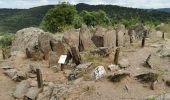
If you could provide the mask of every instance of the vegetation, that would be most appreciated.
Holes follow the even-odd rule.
[[[55,6],[56,7],[48,11],[48,13],[46,14],[42,23],[44,27],[43,28],[48,31],[53,32],[61,31],[66,27],[72,25],[77,12],[74,6],[71,6],[73,5],[62,3],[64,4],[62,4]]]
[[[126,25],[127,27],[131,25],[136,23],[143,22],[146,24],[157,25],[161,23],[161,22],[166,23],[170,17],[170,13],[162,12],[160,12],[156,10],[148,10],[129,8],[125,7],[121,7],[113,5],[93,5],[81,4],[77,4],[77,5],[71,8],[74,9],[74,7],[75,7],[78,13],[79,14],[75,14],[75,16],[74,20],[71,20],[72,24],[75,28],[79,28],[83,22],[89,25],[103,24],[107,24],[111,22],[112,25],[119,24],[117,23],[122,23]],[[54,8],[55,10],[56,6],[50,5],[46,6],[42,6],[29,9],[0,9],[0,33],[14,33],[19,30],[26,27],[35,26],[37,27],[41,25],[44,26],[40,23],[44,23],[42,20],[48,11],[53,8]],[[70,21],[68,25],[68,23],[65,25],[63,26],[65,27],[70,24]],[[103,17],[99,17],[99,16],[101,13]],[[104,23],[101,23],[101,20],[102,22],[104,18]],[[82,16],[78,16],[81,15],[84,13],[84,15]],[[90,19],[90,23],[89,21]]]
[[[0,39],[0,45],[3,49],[4,48],[8,47],[12,45],[12,42],[14,38],[14,35],[12,34],[8,34],[10,33],[3,35]]]

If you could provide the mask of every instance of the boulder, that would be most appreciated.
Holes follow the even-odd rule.
[[[158,67],[160,63],[161,60],[160,57],[154,54],[150,54],[147,58],[145,62],[145,65],[143,66],[151,68],[156,67]]]
[[[91,41],[92,35],[90,31],[86,25],[82,25],[81,30],[80,28],[79,39],[79,51],[87,50],[93,48],[95,48],[95,46],[92,40]]]
[[[15,51],[19,51],[26,52],[26,48],[30,48],[29,49],[31,52],[35,47],[36,46],[38,45],[38,37],[46,32],[44,32],[44,31],[38,28],[30,27],[31,28],[27,28],[17,31],[17,33],[15,35],[15,39],[12,43],[11,52]]]
[[[40,89],[36,87],[32,87],[28,89],[28,91],[24,97],[24,99],[28,100],[32,99],[30,100],[36,100],[36,99],[38,95],[42,89]]]
[[[94,77],[95,75],[96,80],[100,79],[102,77],[106,74],[105,68],[103,66],[99,66],[95,68],[93,72]]]
[[[16,86],[16,89],[13,94],[14,97],[20,99],[22,99],[27,92],[30,86],[29,81],[25,80],[21,82]]]

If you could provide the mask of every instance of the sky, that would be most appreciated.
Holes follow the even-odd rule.
[[[90,5],[105,4],[117,5],[121,6],[137,8],[142,8],[146,9],[151,8],[157,9],[155,8],[170,8],[170,0],[66,0],[68,1],[72,4],[83,3],[92,4]],[[59,1],[66,1],[64,0],[0,0],[0,8],[28,8],[44,5],[54,4],[58,4]]]

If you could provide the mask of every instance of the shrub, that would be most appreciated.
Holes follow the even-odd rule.
[[[14,38],[14,35],[12,34],[6,34],[2,36],[0,40],[0,46],[4,48],[8,47],[12,45],[12,42]]]

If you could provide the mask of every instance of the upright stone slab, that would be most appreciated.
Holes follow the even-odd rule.
[[[81,30],[80,28],[79,39],[79,51],[87,50],[91,48],[94,48],[95,46],[91,39],[92,37],[92,35],[90,31],[86,25],[82,25]]]
[[[79,43],[79,30],[73,29],[71,29],[64,32],[63,40],[66,44],[70,46],[74,46],[78,47]]]
[[[106,29],[101,27],[97,27],[96,30],[95,34],[93,35],[92,40],[96,47],[104,47],[104,35],[106,31]]]
[[[48,60],[49,56],[49,52],[52,51],[51,45],[50,44],[50,40],[54,39],[53,38],[51,34],[50,33],[46,33],[41,35],[38,37],[38,40],[40,48],[44,54],[45,58],[45,60]]]
[[[112,29],[108,29],[104,35],[104,47],[106,47],[111,48],[116,46],[116,31]]]

